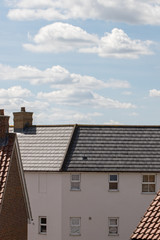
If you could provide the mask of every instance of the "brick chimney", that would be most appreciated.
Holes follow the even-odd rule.
[[[24,129],[30,126],[32,126],[32,120],[33,120],[32,118],[33,112],[27,112],[25,111],[25,107],[21,107],[21,112],[15,112],[13,113],[14,117],[14,132],[23,132]]]
[[[6,140],[7,140],[9,129],[9,116],[5,116],[4,113],[4,109],[0,109],[0,146],[3,145],[5,145]]]

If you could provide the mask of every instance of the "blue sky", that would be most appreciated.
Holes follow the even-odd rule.
[[[5,109],[5,113],[11,116],[10,122],[12,125],[12,112],[19,111],[24,106],[27,111],[34,111],[34,124],[71,124],[69,123],[148,125],[160,124],[160,74],[160,1],[138,0],[53,0],[3,0],[0,9],[0,108]]]

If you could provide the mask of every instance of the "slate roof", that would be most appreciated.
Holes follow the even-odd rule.
[[[153,201],[152,202],[147,211],[142,219],[134,232],[131,237],[132,240],[140,239],[149,240],[149,239],[156,240],[160,240],[160,190],[157,195]]]
[[[7,145],[3,146],[0,146],[0,205],[1,205],[3,197],[5,187],[9,170],[9,167],[11,159],[13,148],[14,143],[15,139],[15,134],[9,134],[8,141]]]
[[[91,172],[95,171],[100,172],[138,172],[160,172],[160,126],[97,126],[77,125],[65,160],[62,168],[64,172],[65,171],[87,171]]]
[[[24,171],[59,171],[63,162],[70,140],[74,126],[72,125],[65,126],[61,125],[62,126],[34,126],[26,128],[23,133],[17,133],[18,140],[20,149],[23,166]]]

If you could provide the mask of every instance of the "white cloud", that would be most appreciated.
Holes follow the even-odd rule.
[[[129,82],[124,80],[119,80],[113,79],[106,81],[99,80],[91,76],[83,75],[85,76],[83,76],[79,74],[71,73],[66,69],[60,66],[54,66],[50,68],[48,68],[43,71],[34,67],[30,66],[19,66],[15,68],[6,65],[0,64],[0,79],[3,80],[18,80],[27,81],[34,85],[41,84],[50,84],[52,87],[57,88],[71,88],[69,87],[73,86],[76,88],[91,89],[112,88],[129,88],[130,86]]]
[[[109,120],[111,121],[104,123],[107,125],[121,125],[123,123],[117,122],[119,121]]]
[[[27,98],[31,96],[32,95],[30,91],[27,89],[25,89],[20,86],[14,86],[7,89],[4,89],[0,88],[0,98],[3,98],[1,99],[6,98]]]
[[[25,49],[35,52],[64,52],[71,51],[82,48],[83,47],[88,47],[95,46],[95,45],[98,41],[98,37],[95,35],[89,34],[85,31],[79,27],[74,26],[66,23],[62,23],[58,22],[46,26],[40,29],[38,33],[33,39],[34,44],[25,44],[23,45]]]
[[[43,100],[41,99],[47,100],[51,102],[53,102],[57,104],[75,106],[80,106],[82,107],[83,105],[88,106],[90,106],[94,108],[117,108],[124,109],[135,108],[135,105],[134,105],[130,103],[123,103],[119,102],[119,101],[104,97],[100,95],[89,90],[79,89],[72,87],[74,88],[69,89],[65,89],[56,91],[54,91],[47,93],[42,92],[38,93],[37,98]]]
[[[59,124],[64,123],[68,124],[75,123],[85,123],[83,124],[90,123],[95,123],[95,120],[93,120],[97,117],[101,117],[103,115],[97,112],[89,113],[84,113],[72,110],[63,109],[59,108],[50,108],[50,111],[42,112],[37,113],[35,116],[35,122],[41,124],[46,124],[46,118],[48,124],[53,124],[58,122]]]
[[[74,19],[97,19],[110,21],[121,22],[132,24],[149,24],[160,25],[160,2],[156,0],[145,0],[118,0],[114,1],[110,0],[77,0],[79,1],[72,0],[37,0],[6,0],[11,8],[8,13],[8,17],[13,20],[31,20],[42,19],[51,20]]]
[[[92,53],[97,54],[101,57],[127,58],[131,58],[132,59],[137,58],[141,55],[148,55],[153,54],[149,47],[154,42],[148,41],[134,40],[130,39],[126,33],[121,29],[114,28],[111,33],[105,33],[105,36],[99,39],[98,36],[88,33],[79,27],[76,27],[72,25],[58,22],[58,23],[51,24],[44,27],[39,30],[38,34],[33,37],[33,43],[26,44],[22,44],[24,48],[30,51],[37,52],[54,52],[52,53],[58,52],[77,51],[83,53]]]
[[[134,40],[130,39],[126,33],[121,29],[114,28],[111,33],[106,33],[104,37],[101,38],[97,47],[80,49],[80,52],[91,53],[96,53],[101,57],[106,57],[125,58],[129,58],[133,59],[137,58],[141,55],[149,55],[154,53],[149,49],[149,46],[154,43],[150,41],[148,41]]]
[[[149,96],[152,97],[160,97],[160,90],[153,89],[149,91]]]

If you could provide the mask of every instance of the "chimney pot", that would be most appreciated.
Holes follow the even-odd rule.
[[[14,132],[23,132],[25,128],[30,127],[28,126],[32,126],[32,119],[33,121],[32,117],[33,113],[31,112],[27,112],[25,111],[25,107],[21,107],[21,111],[19,112],[15,112],[13,113],[14,117]]]
[[[0,109],[0,115],[4,115],[4,109]]]
[[[0,146],[5,145],[6,143],[7,135],[9,131],[9,116],[5,116],[4,113],[4,109],[0,109]]]
[[[21,112],[25,112],[25,107],[21,107]]]

